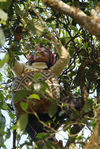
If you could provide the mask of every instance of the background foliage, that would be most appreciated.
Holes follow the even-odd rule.
[[[66,95],[75,95],[77,98],[82,97],[85,102],[83,108],[81,112],[75,111],[71,114],[68,120],[66,120],[62,128],[69,133],[69,137],[67,145],[73,142],[81,147],[83,147],[89,138],[87,138],[81,133],[78,135],[70,135],[70,130],[74,123],[79,124],[83,127],[86,127],[91,132],[95,125],[95,115],[93,112],[95,113],[95,109],[97,105],[96,100],[95,94],[96,96],[97,79],[100,78],[100,65],[96,60],[100,55],[99,43],[95,36],[90,34],[90,33],[80,26],[71,18],[56,11],[51,10],[49,7],[45,6],[41,0],[0,0],[0,45],[1,49],[0,50],[1,56],[6,54],[9,47],[13,44],[14,48],[10,49],[14,57],[19,60],[19,56],[24,55],[25,58],[27,58],[30,52],[36,48],[36,44],[39,43],[44,46],[44,45],[48,45],[55,53],[57,60],[58,56],[54,44],[48,39],[43,37],[46,34],[41,34],[42,30],[44,29],[44,25],[37,26],[42,23],[40,23],[40,19],[42,19],[48,27],[49,31],[53,33],[55,37],[59,39],[69,52],[71,56],[70,64],[61,75],[59,79],[62,85],[62,89],[61,98],[62,98]],[[16,127],[15,123],[16,121],[16,117],[15,113],[12,108],[11,99],[11,87],[14,76],[12,70],[8,67],[6,63],[9,58],[7,54],[5,57],[0,59],[0,121],[0,147],[7,148],[5,141],[11,137],[11,133],[13,133],[13,140],[11,143],[14,149],[15,145],[15,140],[17,140],[17,148],[21,148],[26,145],[28,149],[32,144],[31,140],[28,136],[27,142],[26,140],[23,144],[18,143],[21,138],[22,134],[15,137]],[[84,1],[86,0],[78,1],[80,0],[62,0],[67,4],[72,5],[82,10],[89,15],[92,8],[96,6],[97,0],[93,1],[93,0]],[[14,36],[16,34],[15,29],[19,27],[19,37],[16,38],[22,38],[20,41],[15,39]],[[5,115],[5,111],[10,118],[10,124],[6,126],[7,122]],[[48,148],[48,146],[53,147],[54,146],[53,142],[51,146],[50,146],[50,142],[46,141],[44,148]],[[45,135],[41,134],[39,136],[40,140]],[[86,90],[86,99],[84,96]],[[23,126],[23,117],[21,120]],[[45,30],[46,33],[49,34],[47,30]],[[72,119],[76,119],[73,123]],[[39,28],[37,33],[36,28]],[[21,31],[19,26],[21,26]],[[22,37],[22,32],[24,34]],[[25,121],[25,114],[24,119]]]

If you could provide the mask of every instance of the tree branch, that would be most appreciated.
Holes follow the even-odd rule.
[[[87,30],[92,34],[95,35],[100,41],[100,31],[99,33],[100,27],[100,17],[98,16],[96,17],[93,12],[94,9],[91,10],[91,16],[86,15],[84,12],[75,7],[71,6],[70,6],[66,4],[60,0],[44,0],[42,1],[53,9],[57,10],[61,13],[65,14],[71,17],[79,24]],[[100,8],[99,5],[98,8]]]

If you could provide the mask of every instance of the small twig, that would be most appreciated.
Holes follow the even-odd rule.
[[[13,133],[13,149],[16,149],[16,130],[14,130]]]
[[[32,108],[30,109],[32,110],[31,114],[34,114],[40,123],[47,128],[51,129],[54,133],[55,133],[59,132],[57,131],[50,126],[46,124],[42,121],[40,119],[38,115],[35,111],[34,112]],[[29,113],[28,112],[28,114],[29,114]]]

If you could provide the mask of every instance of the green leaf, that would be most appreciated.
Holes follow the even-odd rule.
[[[8,105],[4,102],[2,106],[3,111],[4,110],[8,110],[9,109]]]
[[[43,147],[43,149],[48,149],[48,148],[47,144],[44,144]]]
[[[28,103],[24,102],[21,102],[20,105],[22,109],[22,110],[26,111],[28,107]]]
[[[20,101],[24,99],[24,97],[25,99],[28,94],[28,91],[26,90],[19,90],[21,91],[16,91],[16,93],[14,95],[14,101],[17,102],[15,101]]]
[[[83,45],[83,49],[86,49],[88,46],[88,42],[85,42]]]
[[[6,54],[4,58],[4,62],[7,63],[9,59],[9,54]]]
[[[84,111],[87,113],[91,111],[92,111],[93,107],[93,100],[89,98],[88,98],[85,103],[84,107]]]
[[[51,105],[48,110],[48,113],[50,117],[53,117],[57,111],[57,105],[55,104],[51,104]]]
[[[5,41],[5,36],[3,31],[0,27],[0,46],[1,48],[4,44],[6,40]]]
[[[4,127],[6,120],[4,116],[3,116],[1,112],[0,113],[0,128]]]
[[[2,74],[0,72],[0,82],[2,82]]]
[[[29,96],[28,99],[32,99],[31,98],[35,99],[40,100],[40,98],[37,94],[33,94]]]
[[[16,5],[15,10],[16,14],[19,15],[23,15],[23,11],[21,11],[21,9],[17,6]]]
[[[15,114],[11,112],[10,111],[9,115],[11,119],[14,119],[15,118]]]
[[[9,59],[9,55],[7,53],[4,58],[0,61],[0,68],[2,68],[3,67],[5,63],[7,63]]]
[[[7,129],[7,132],[5,137],[7,138],[5,139],[9,139],[11,135],[11,133],[10,129]]]
[[[44,133],[38,133],[37,136],[38,139],[42,139],[48,135]]]
[[[0,2],[6,2],[8,0],[0,0]]]
[[[29,30],[34,34],[36,34],[36,30],[34,26],[34,23],[31,19],[27,24],[27,29]]]
[[[17,125],[16,124],[11,127],[12,130],[16,130],[17,129]]]
[[[3,101],[4,99],[4,95],[2,91],[0,91],[0,101],[4,102]]]
[[[38,22],[34,22],[33,20],[29,20],[27,24],[27,29],[31,31],[33,34],[38,34],[36,35],[41,36],[44,30],[44,28],[42,24]]]
[[[41,83],[43,91],[44,90],[45,91],[47,89],[49,89],[49,87],[47,83],[43,80],[38,81]]]
[[[0,11],[0,19],[4,20],[5,22],[7,20],[8,16],[7,12],[6,14],[1,8]]]
[[[78,32],[78,31],[77,27],[73,26],[71,26],[70,29],[76,32]]]
[[[28,121],[28,114],[24,114],[20,116],[17,122],[17,127],[18,133],[19,135],[21,131],[24,131],[27,125]]]
[[[10,6],[12,2],[12,0],[5,0],[7,1],[3,0],[0,0],[0,8],[3,9],[8,10],[8,9]]]
[[[34,76],[33,80],[35,81],[39,79],[42,75],[41,73],[36,73]]]

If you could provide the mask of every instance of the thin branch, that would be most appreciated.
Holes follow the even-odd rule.
[[[14,130],[13,133],[13,149],[16,149],[16,130]]]

